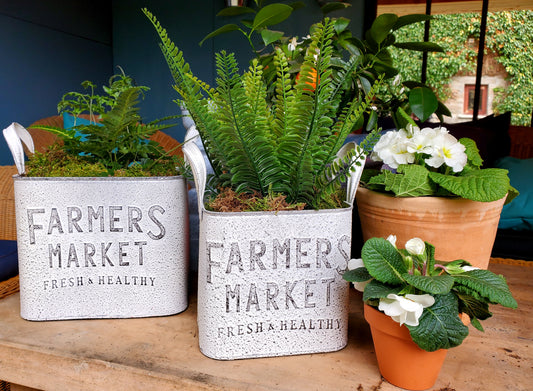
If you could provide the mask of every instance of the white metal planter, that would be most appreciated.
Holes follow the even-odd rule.
[[[186,180],[182,177],[106,178],[34,178],[14,176],[20,283],[21,317],[30,320],[48,320],[102,318],[125,318],[169,315],[181,312],[187,308],[188,236],[187,193]]]
[[[347,344],[348,308],[348,284],[342,278],[342,273],[346,270],[350,255],[352,206],[342,209],[309,211],[220,213],[208,211],[203,206],[203,195],[205,187],[206,167],[201,153],[193,142],[186,142],[184,152],[193,170],[197,187],[200,218],[198,284],[198,321],[200,350],[208,357],[225,360],[337,351]],[[351,179],[348,201],[351,203],[363,167]],[[193,125],[185,139],[191,139],[196,131]]]

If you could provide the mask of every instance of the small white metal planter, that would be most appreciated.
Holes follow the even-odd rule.
[[[193,170],[198,193],[200,223],[199,244],[198,311],[199,344],[202,352],[208,357],[225,360],[337,351],[347,344],[348,308],[348,283],[341,278],[350,257],[352,208],[312,211],[222,213],[207,211],[203,204],[206,175],[206,167],[201,153],[194,142],[187,142],[182,149]],[[362,167],[350,179],[348,202],[353,202],[352,192],[356,190]],[[192,139],[195,131],[194,125],[185,139]]]
[[[187,189],[184,177],[103,178],[34,178],[14,176],[20,283],[21,317],[38,321],[44,320],[145,317],[175,314],[187,309],[188,235]]]

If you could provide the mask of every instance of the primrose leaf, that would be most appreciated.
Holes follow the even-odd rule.
[[[487,270],[476,269],[464,273],[453,275],[456,283],[457,284],[463,285],[477,292],[482,297],[486,299],[489,303],[496,304],[500,304],[506,307],[513,308],[517,308],[517,302],[513,297],[503,276],[495,274]]]
[[[384,283],[393,284],[401,284],[404,282],[402,275],[407,272],[402,256],[392,244],[383,238],[378,238],[374,237],[366,241],[362,249],[361,254],[364,264],[371,276]]]
[[[397,197],[411,197],[431,195],[435,192],[428,177],[429,172],[425,167],[417,165],[400,165],[397,170],[397,174],[390,171],[383,171],[378,175],[371,178],[368,183],[372,185],[384,185],[386,191],[392,191]]]
[[[510,186],[510,182],[507,170],[495,168],[486,168],[488,169],[469,170],[462,175],[458,176],[447,175],[434,172],[429,173],[430,179],[452,193],[466,199],[469,199],[474,201],[489,202],[498,200],[506,196]]]
[[[441,349],[448,349],[460,345],[469,333],[468,328],[462,322],[458,315],[458,302],[453,293],[448,293],[444,295],[435,295],[435,302],[431,307],[425,308],[419,320],[419,326],[407,326],[414,342],[421,348],[427,351],[435,351]]]
[[[364,282],[369,280],[373,277],[370,275],[365,267],[361,267],[351,270],[349,270],[343,274],[343,279],[350,282]]]
[[[402,290],[402,286],[392,286],[385,284],[373,279],[366,285],[364,290],[363,297],[363,301],[367,301],[372,299],[376,299],[385,298],[390,294],[398,294]]]
[[[454,283],[454,279],[450,275],[428,276],[418,276],[407,273],[402,276],[407,282],[410,285],[425,292],[432,294],[444,294],[450,292],[451,289]]]
[[[470,165],[476,168],[480,168],[483,164],[483,160],[481,157],[475,141],[469,138],[462,138],[458,141],[465,146],[465,152],[467,156],[468,162]]]

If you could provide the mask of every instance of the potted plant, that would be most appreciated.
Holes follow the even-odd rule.
[[[231,359],[322,352],[341,349],[347,343],[348,291],[341,275],[349,259],[353,198],[366,154],[379,136],[376,131],[361,146],[342,143],[369,105],[371,93],[366,101],[357,96],[341,108],[341,87],[350,75],[345,69],[338,71],[331,66],[333,23],[327,19],[314,29],[307,56],[301,68],[299,81],[291,82],[286,55],[278,49],[274,62],[277,72],[273,102],[266,98],[267,87],[262,76],[263,68],[257,59],[253,60],[248,71],[240,75],[233,54],[217,53],[218,87],[211,88],[193,76],[182,54],[153,15],[144,9],[161,39],[161,46],[175,81],[175,87],[194,122],[185,138],[190,141],[198,132],[214,174],[207,179],[203,156],[194,142],[186,141],[183,150],[192,167],[198,193],[200,221],[198,293],[199,348],[207,356],[218,359]]]
[[[363,292],[365,318],[370,325],[380,372],[387,381],[399,387],[415,390],[429,389],[436,380],[448,349],[460,345],[469,333],[459,314],[467,315],[472,325],[479,330],[483,331],[480,321],[492,317],[488,304],[499,304],[509,308],[516,308],[517,304],[510,291],[504,278],[489,271],[472,267],[470,263],[462,259],[446,262],[435,260],[435,246],[416,238],[410,239],[402,250],[396,247],[396,237],[392,236],[387,239],[381,238],[371,238],[365,242],[360,259],[350,261],[349,269],[344,275],[345,279],[354,283],[355,287]]]
[[[504,202],[510,202],[518,193],[511,187],[507,170],[495,168],[482,169],[482,160],[474,141],[467,138],[456,139],[444,127],[420,129],[412,122],[406,128],[387,132],[375,145],[371,158],[384,164],[381,170],[365,170],[357,196],[357,203],[364,240],[373,237],[388,237],[393,226],[400,243],[404,243],[414,235],[436,244],[438,258],[448,261],[465,257],[476,267],[487,268],[497,228],[500,213]]]
[[[171,156],[149,138],[167,126],[156,122],[142,125],[138,105],[140,96],[148,88],[134,85],[131,78],[123,74],[112,77],[103,95],[95,95],[93,83],[84,82],[90,93],[71,92],[65,95],[58,106],[60,111],[74,116],[75,126],[69,129],[47,126],[38,127],[59,135],[59,141],[43,152],[31,153],[25,166],[21,140],[33,152],[32,138],[26,129],[15,123],[3,131],[17,164],[19,175],[14,177],[22,317],[29,320],[47,320],[85,318],[117,318],[167,315],[181,312],[187,307],[188,225],[186,183],[181,173],[183,165],[176,156]],[[85,122],[79,115],[88,112]]]

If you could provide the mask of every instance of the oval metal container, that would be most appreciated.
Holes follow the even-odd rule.
[[[337,351],[347,344],[348,308],[348,284],[342,278],[342,272],[346,270],[350,255],[352,207],[338,210],[271,212],[217,213],[202,210],[200,222],[198,301],[199,348],[206,356],[217,359],[235,359]]]
[[[43,320],[144,317],[175,314],[187,309],[188,235],[187,190],[185,178],[179,177],[105,178],[33,178],[14,176],[20,282],[21,316],[29,320]]]
[[[192,169],[197,190],[200,227],[199,239],[198,294],[198,331],[200,350],[208,357],[224,360],[327,352],[339,350],[347,344],[348,308],[348,283],[341,278],[350,257],[353,200],[366,157],[360,156],[360,164],[347,181],[347,208],[328,210],[220,213],[208,211],[204,207],[203,198],[207,174],[207,167],[202,153],[193,140],[184,144],[183,151]],[[185,139],[194,140],[198,133],[192,124]],[[356,147],[353,143],[342,148],[338,154],[342,155]]]

